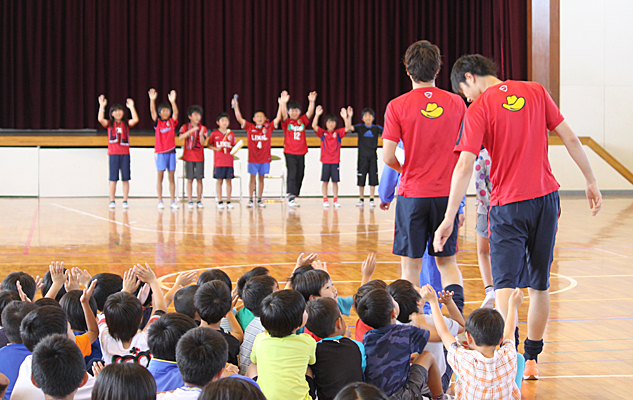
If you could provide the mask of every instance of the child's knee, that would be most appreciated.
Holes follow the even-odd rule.
[[[436,365],[436,361],[434,356],[433,355],[433,354],[428,351],[424,351],[418,355],[413,361],[413,364],[415,364],[419,365],[423,367],[428,371],[433,365]]]

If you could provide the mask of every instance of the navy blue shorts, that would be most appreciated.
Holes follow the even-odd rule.
[[[322,171],[321,182],[329,182],[330,180],[335,183],[337,183],[340,181],[339,170],[339,164],[330,164],[322,163]]]
[[[402,196],[397,196],[393,254],[413,258],[422,258],[428,243],[434,241],[434,234],[444,218],[449,197],[419,198],[406,198]],[[430,256],[446,257],[455,255],[457,250],[458,228],[458,217],[456,213],[452,233],[445,244],[442,252],[435,252],[433,245],[429,246],[428,252]]]
[[[123,155],[109,155],[109,180],[115,182],[119,180],[119,170],[121,173],[121,181],[128,181],[131,179],[130,158],[130,154],[125,154]]]
[[[529,200],[491,207],[489,215],[490,229],[491,268],[495,289],[522,287],[528,287],[538,290],[545,290],[549,288],[549,281],[550,269],[552,261],[560,207],[558,191],[545,196]]]
[[[234,167],[214,167],[214,178],[217,179],[233,179],[234,177]]]

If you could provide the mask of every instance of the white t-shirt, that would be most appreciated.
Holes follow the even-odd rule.
[[[113,338],[110,334],[105,318],[103,314],[98,314],[99,338],[102,353],[105,364],[130,362],[137,363],[145,367],[147,367],[151,358],[149,347],[147,341],[147,335],[146,331],[139,331],[132,339],[129,348],[124,348],[122,342]],[[160,316],[152,316],[149,321],[148,325],[155,321]]]
[[[184,386],[179,388],[172,392],[165,392],[157,394],[157,400],[197,400],[200,395],[202,388],[198,387],[190,387]]]
[[[441,375],[445,374],[446,368],[446,358],[444,352],[444,346],[442,342],[428,342],[424,350],[431,352],[435,358]],[[450,318],[443,316],[444,320],[452,336],[456,336],[458,334],[460,326],[458,323]],[[424,314],[425,319],[428,324],[432,326],[436,326],[433,321],[433,316],[428,314]]]

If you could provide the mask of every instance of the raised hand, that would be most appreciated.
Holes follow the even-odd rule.
[[[104,363],[101,361],[96,361],[98,362],[94,362],[91,369],[92,369],[92,374],[95,379],[105,367]]]
[[[83,290],[82,296],[80,298],[80,302],[83,303],[89,304],[90,298],[91,298],[94,291],[95,285],[96,287],[97,280],[95,279],[90,285],[90,286]]]
[[[318,95],[316,91],[313,91],[309,93],[308,98],[309,101],[312,102],[316,101],[317,95]]]
[[[80,284],[86,287],[87,287],[90,282],[92,278],[91,274],[86,270],[81,270],[81,269],[77,267],[73,267],[72,269],[72,273],[77,276],[77,280],[78,279]]]
[[[440,291],[442,292],[438,292],[439,298],[438,302],[444,304],[448,304],[448,303],[453,301],[452,296],[453,298],[454,292],[452,291]]]
[[[517,308],[522,304],[524,297],[523,291],[521,289],[517,288],[516,288],[511,295],[509,299],[509,306],[512,308]]]
[[[197,278],[197,272],[193,271],[187,271],[189,272],[184,272],[178,275],[178,276],[176,280],[175,285],[183,287],[185,287],[191,284],[196,282]]]
[[[368,278],[367,281],[372,276],[375,270],[377,263],[376,258],[376,254],[374,253],[370,253],[367,258],[363,262],[361,267],[361,271],[363,278]]]
[[[153,88],[151,88],[148,92],[148,93],[150,100],[156,100],[158,96],[158,92]]]
[[[122,290],[123,292],[132,293],[140,286],[140,282],[136,275],[134,267],[124,272],[123,279],[123,283]]]
[[[431,304],[434,302],[436,303],[438,302],[438,298],[433,287],[432,286],[428,284],[420,288],[420,293],[423,299]]]
[[[341,108],[340,113],[341,117],[345,120],[347,118],[348,114],[346,109],[345,108]]]
[[[176,92],[175,90],[171,90],[168,95],[168,100],[173,103],[174,102],[176,101]]]
[[[32,301],[24,292],[22,288],[22,286],[19,280],[17,281],[16,282],[16,287],[19,295],[22,301],[25,301],[31,303]]]
[[[311,253],[307,255],[304,254],[306,253],[301,253],[298,258],[296,264],[297,268],[298,267],[311,264],[317,260],[317,254],[315,253]]]
[[[101,94],[98,98],[99,105],[103,108],[105,108],[107,104],[107,98],[106,100],[105,95]]]
[[[134,108],[134,106],[135,104],[133,99],[132,98],[128,98],[126,101],[126,107],[128,107],[130,109]]]
[[[79,281],[79,276],[75,274],[73,274],[71,270],[67,270],[64,274],[66,278],[65,289],[67,292],[73,290],[78,290],[80,282]]]
[[[290,96],[288,92],[284,90],[283,92],[282,90],[280,97],[281,103],[285,103],[289,102],[290,98]]]
[[[63,262],[52,262],[49,266],[49,270],[51,278],[53,285],[59,285],[60,288],[65,283],[66,279],[64,272]]]
[[[147,262],[144,267],[138,264],[134,267],[134,271],[138,279],[143,282],[150,284],[158,280],[157,277]]]
[[[318,107],[317,105],[315,112],[317,117],[318,116],[319,116],[323,114],[323,109],[321,105],[320,105]]]
[[[315,260],[312,264],[313,268],[315,269],[322,270],[326,272],[328,271],[327,268],[327,263],[319,260]]]
[[[41,290],[41,289],[43,286],[43,280],[38,274],[35,278],[36,288],[36,292]]]
[[[347,113],[350,119],[353,116],[354,112],[353,113],[353,108],[350,106],[348,106],[347,111]]]
[[[233,98],[232,97],[231,104],[232,108],[239,107],[239,103],[237,99]]]

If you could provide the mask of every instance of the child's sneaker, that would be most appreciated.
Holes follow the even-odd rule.
[[[228,210],[229,209],[233,209],[234,207],[234,206],[231,202],[227,202],[226,206]]]
[[[523,374],[523,379],[526,380],[537,380],[539,379],[539,375],[538,366],[536,360],[526,360],[525,363],[525,368]]]
[[[494,308],[494,306],[496,298],[496,294],[493,287],[488,288],[490,289],[486,289],[486,295],[480,307],[481,308],[490,308],[490,309]]]
[[[250,198],[247,204],[247,208],[251,208],[255,205],[254,204],[253,198]]]
[[[129,207],[129,206],[127,201],[123,201],[122,204],[122,208],[124,209],[128,209]]]
[[[198,209],[200,209],[204,208],[203,203],[201,201],[197,201],[196,205]]]
[[[173,209],[178,209],[179,207],[178,203],[176,201],[172,201],[170,206],[172,210]]]
[[[224,209],[225,207],[222,201],[221,201],[217,203],[217,208],[220,209]]]
[[[164,206],[163,201],[159,201],[158,204],[158,209],[164,209]]]
[[[329,200],[326,198],[324,198],[323,201],[323,208],[325,209],[329,208]]]
[[[188,207],[189,209],[193,209],[194,208],[194,204],[193,201],[189,201],[191,202],[188,202]]]
[[[288,201],[288,206],[290,207],[297,208],[295,207],[300,207],[300,205],[296,202],[294,198],[293,198]]]
[[[364,207],[365,203],[363,199],[359,200],[356,204],[356,207]]]
[[[115,201],[111,201],[109,204],[109,208],[112,209],[113,209],[117,206],[116,205]]]
[[[337,200],[333,202],[334,209],[335,208],[340,208],[341,206],[340,204]]]
[[[376,205],[374,201],[374,199],[370,199],[369,203],[370,207],[376,207]]]
[[[263,200],[262,198],[259,198],[257,202],[258,207],[263,208],[267,207],[266,206],[266,205]]]

